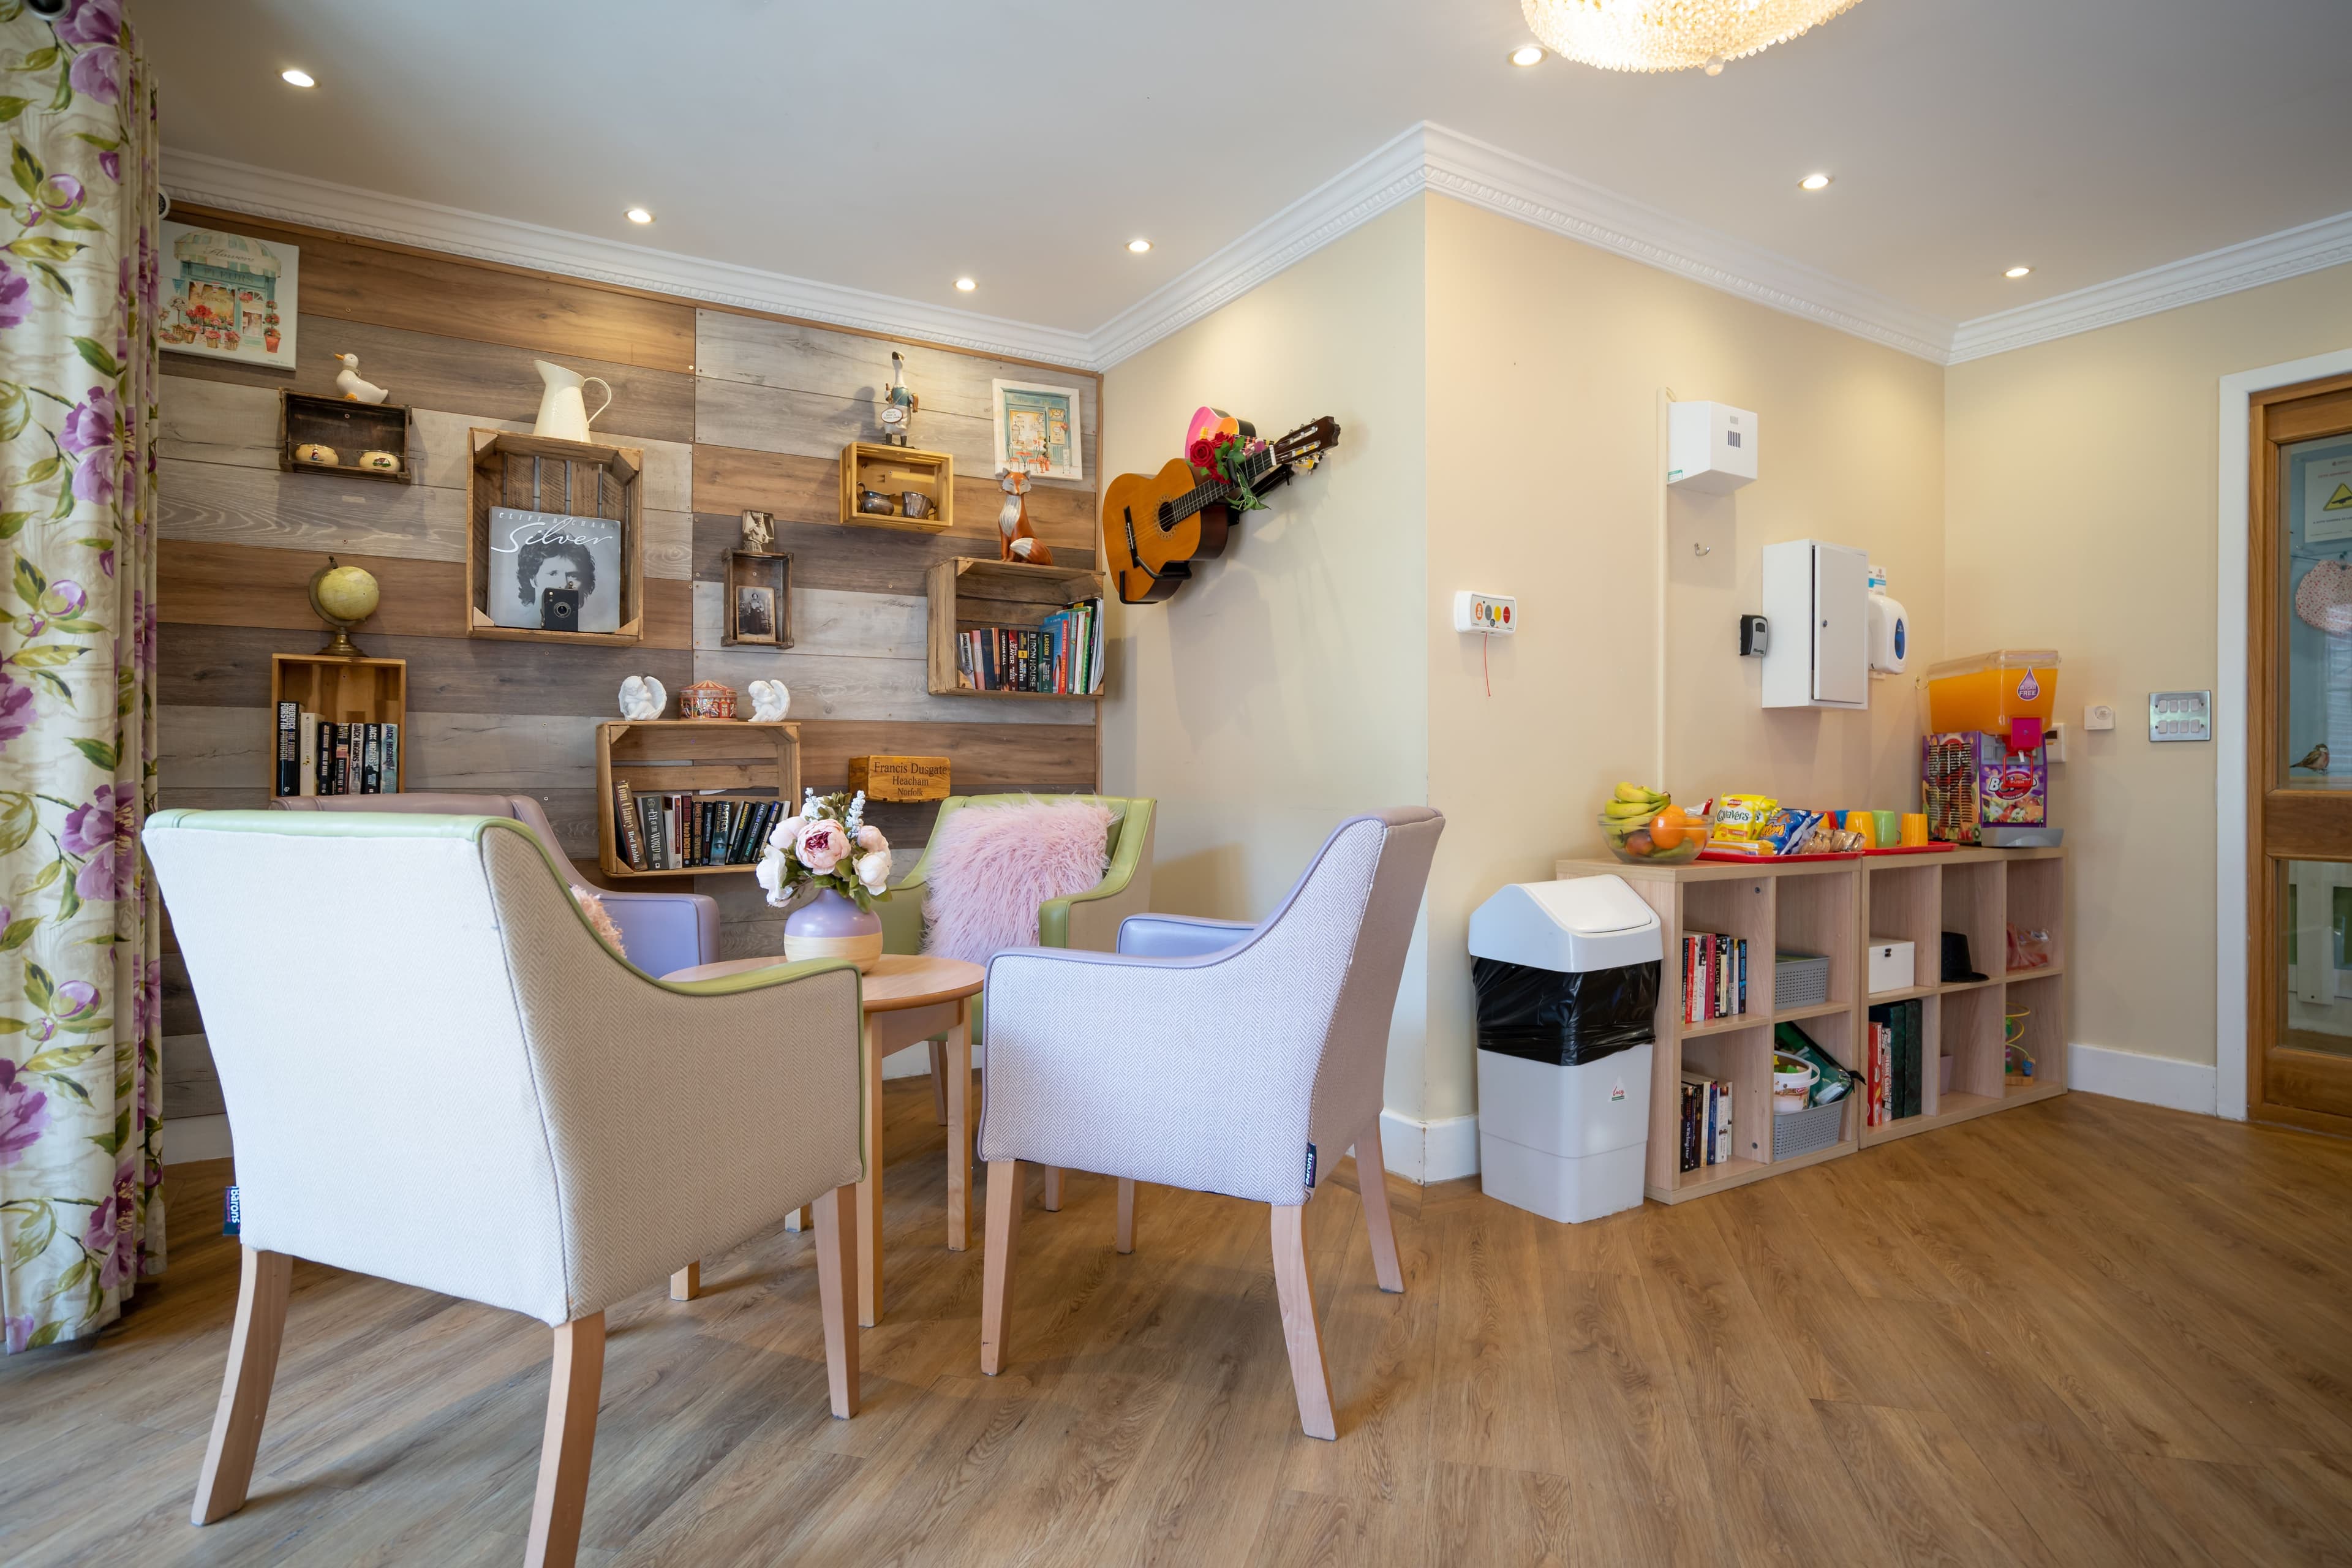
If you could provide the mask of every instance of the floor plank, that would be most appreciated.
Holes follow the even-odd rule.
[[[982,1252],[944,1249],[944,1141],[919,1079],[887,1088],[887,1321],[862,1336],[863,1411],[845,1423],[827,1413],[811,1237],[781,1230],[704,1264],[705,1295],[676,1304],[659,1284],[615,1307],[581,1560],[593,1568],[752,1564],[1534,1564],[1861,1563],[2012,1565],[2339,1563],[2352,1560],[2352,1357],[2341,1306],[2352,1286],[2352,1145],[2071,1095],[1687,1205],[1562,1227],[1486,1200],[1472,1184],[1390,1188],[1406,1291],[1381,1293],[1372,1276],[1357,1172],[1342,1161],[1306,1217],[1341,1436],[1330,1444],[1300,1434],[1276,1310],[1265,1207],[1147,1186],[1132,1256],[1114,1250],[1114,1183],[1073,1172],[1060,1213],[1042,1213],[1032,1173],[1007,1369],[991,1379],[976,1366]],[[527,1528],[550,1355],[545,1325],[389,1283],[299,1264],[282,1363],[247,1508],[203,1531],[185,1519],[228,1338],[237,1252],[211,1230],[228,1163],[172,1167],[173,1263],[98,1342],[0,1360],[0,1560],[14,1564],[512,1563]]]

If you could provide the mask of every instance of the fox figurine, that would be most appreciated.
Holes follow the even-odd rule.
[[[1053,564],[1051,550],[1034,535],[1026,515],[1025,497],[1032,487],[1032,477],[1025,468],[1015,467],[1000,477],[1000,486],[1007,495],[998,519],[1001,536],[1001,560],[1040,565]]]

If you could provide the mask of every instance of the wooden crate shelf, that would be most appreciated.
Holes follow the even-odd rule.
[[[797,723],[700,720],[610,721],[598,724],[595,745],[600,868],[615,879],[751,873],[757,863],[637,870],[620,852],[614,785],[625,781],[639,795],[689,794],[700,800],[783,801],[788,809],[801,798],[801,749]]]
[[[1660,916],[1665,952],[1655,1033],[1646,1195],[1662,1203],[1680,1202],[2064,1092],[2064,849],[1961,849],[1947,854],[1825,862],[1693,863],[1679,867],[1637,867],[1602,859],[1561,859],[1557,876],[1621,875]],[[1777,1163],[1770,1159],[1769,1068],[1774,1024],[1802,1021],[1810,1038],[1843,1065],[1859,1069],[1869,1007],[1896,1001],[1918,1001],[1923,1023],[1922,1113],[1864,1128],[1860,1095],[1849,1099],[1837,1143]],[[1683,1025],[1679,953],[1684,934],[1718,931],[1749,941],[1748,1013],[1696,1025]],[[1717,1165],[1679,1171],[1679,1080],[1686,1068],[1733,1082],[1735,1158]],[[1777,950],[1825,953],[1831,960],[1831,1000],[1817,1005],[1779,1009],[1773,997],[1771,954]],[[1912,941],[1917,966],[1912,986],[1870,996],[1864,990],[1871,939]],[[2053,936],[2053,965],[2003,974],[2007,924],[2031,922]],[[2039,1070],[2031,1081],[2003,1076],[2003,1015],[2019,1005],[2032,1008],[2027,1041]],[[1980,982],[1943,983],[1939,970],[1942,931],[1967,931]],[[1954,1057],[1953,1090],[1938,1091],[1939,1057]]]
[[[845,524],[899,529],[928,533],[945,532],[954,524],[954,467],[952,455],[879,443],[853,443],[843,447],[839,464],[840,489],[839,521]],[[899,510],[888,514],[860,510],[861,492],[870,489],[889,497],[895,507],[903,507],[903,495],[910,490],[928,497],[934,510],[925,518],[909,518]]]
[[[391,788],[382,793],[399,793],[414,742],[405,719],[405,659],[317,655],[272,654],[269,711],[274,748],[276,717],[279,702],[290,700],[326,721],[340,723],[388,723],[401,725],[401,739]],[[275,749],[265,787],[276,794]]]
[[[411,411],[404,405],[362,404],[354,401],[282,390],[280,395],[279,466],[282,470],[325,473],[404,484],[414,484]],[[323,446],[336,454],[336,462],[322,464],[298,458],[299,449]],[[397,465],[389,469],[366,466],[362,459],[370,452],[388,454]]]
[[[643,449],[581,443],[476,427],[468,432],[471,449],[467,480],[467,591],[466,623],[468,636],[491,639],[541,641],[574,646],[635,646],[644,639],[642,489]],[[619,525],[617,628],[611,632],[555,630],[497,625],[490,595],[515,594],[516,554],[490,537],[490,511],[495,507],[609,521]]]
[[[929,618],[927,642],[929,689],[934,695],[1054,702],[1099,702],[1104,686],[1098,671],[1094,691],[1061,693],[979,689],[961,685],[955,639],[960,631],[992,626],[1034,626],[1075,601],[1105,596],[1104,574],[1087,568],[1045,566],[968,557],[936,563],[928,573]]]

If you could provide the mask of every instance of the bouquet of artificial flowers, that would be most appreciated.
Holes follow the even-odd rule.
[[[796,815],[780,823],[770,835],[755,875],[770,904],[780,907],[791,902],[804,886],[836,891],[866,909],[886,892],[893,861],[887,841],[879,829],[863,822],[866,794],[841,792],[821,796],[810,787]]]

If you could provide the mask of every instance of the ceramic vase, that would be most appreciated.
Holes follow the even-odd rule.
[[[785,958],[793,962],[814,959],[845,959],[855,963],[862,973],[870,973],[882,954],[883,936],[880,917],[829,887],[788,917],[785,923]]]

